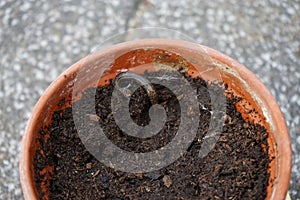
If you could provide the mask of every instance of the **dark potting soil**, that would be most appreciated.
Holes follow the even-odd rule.
[[[47,140],[40,138],[41,148],[37,150],[35,157],[35,180],[40,198],[45,197],[41,186],[47,184],[44,178],[44,174],[40,172],[45,166],[54,166],[54,172],[50,180],[50,199],[256,199],[265,199],[268,184],[270,159],[267,153],[268,149],[267,139],[268,135],[265,128],[260,125],[244,121],[234,104],[241,99],[233,96],[227,99],[226,117],[223,130],[216,144],[209,154],[203,158],[197,156],[206,135],[211,117],[211,102],[205,81],[199,78],[185,77],[188,81],[197,91],[199,101],[201,101],[198,132],[194,140],[184,154],[173,163],[159,170],[146,173],[129,173],[116,170],[103,164],[87,151],[81,140],[75,127],[71,107],[54,112],[52,123],[40,131],[41,134],[49,133],[51,137]],[[161,85],[154,85],[157,96],[157,103],[165,107],[167,118],[165,125],[157,135],[144,139],[128,135],[121,131],[114,119],[111,109],[111,98],[114,87],[114,80],[111,80],[111,84],[101,87],[87,89],[83,94],[83,98],[76,103],[86,102],[93,97],[95,100],[96,115],[89,115],[91,125],[90,134],[93,134],[93,126],[100,125],[107,137],[116,145],[122,149],[133,152],[148,152],[157,150],[169,143],[175,136],[180,124],[180,108],[178,100],[172,91]],[[131,96],[129,107],[131,117],[136,124],[143,126],[148,125],[150,120],[148,111],[151,106],[151,102],[144,88],[140,87]],[[162,76],[162,72],[150,73],[155,77]],[[62,100],[61,106],[66,102]]]

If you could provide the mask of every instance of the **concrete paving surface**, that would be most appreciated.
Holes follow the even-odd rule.
[[[113,0],[107,1],[101,0],[81,1],[43,0],[39,1],[29,0],[0,0],[0,131],[0,199],[23,199],[18,169],[21,140],[27,121],[35,104],[46,88],[55,78],[72,64],[88,54],[95,46],[113,35],[133,28],[148,27],[158,27],[174,29],[189,36],[199,43],[212,47],[236,59],[246,66],[260,78],[270,90],[277,100],[285,116],[289,128],[292,141],[293,159],[293,167],[289,191],[292,199],[300,199],[300,45],[300,0],[283,1],[273,0],[249,0],[245,1],[229,0],[204,1],[200,0],[174,0],[170,1],[152,0]]]

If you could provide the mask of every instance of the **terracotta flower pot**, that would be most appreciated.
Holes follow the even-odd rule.
[[[270,157],[274,157],[270,164],[270,174],[269,185],[267,189],[267,199],[284,199],[288,191],[291,168],[291,147],[289,135],[285,120],[281,112],[279,107],[269,91],[258,78],[241,64],[229,57],[217,51],[204,46],[184,41],[177,41],[162,39],[146,39],[142,40],[127,42],[112,46],[80,60],[59,76],[49,87],[41,97],[33,110],[32,115],[28,123],[23,139],[20,163],[20,170],[21,182],[25,199],[38,199],[36,186],[34,180],[34,154],[39,146],[38,139],[42,136],[38,133],[41,127],[47,125],[51,122],[51,116],[55,110],[62,109],[58,107],[59,101],[64,97],[67,102],[72,102],[72,92],[74,84],[74,79],[78,78],[77,75],[80,70],[99,70],[101,63],[106,62],[113,55],[122,55],[118,59],[114,60],[112,68],[105,71],[105,77],[112,78],[116,75],[116,71],[134,65],[130,60],[134,57],[139,59],[140,63],[150,63],[154,53],[160,49],[165,49],[176,52],[191,62],[196,59],[202,59],[200,55],[204,53],[208,55],[218,69],[224,82],[228,84],[228,89],[238,96],[243,97],[243,101],[238,102],[236,106],[239,111],[243,111],[251,109],[255,109],[256,113],[245,114],[245,112],[241,112],[244,119],[262,124],[270,133],[268,139],[269,148],[268,152]],[[98,79],[97,73],[90,73],[95,75],[85,76],[79,88],[83,90],[91,86],[105,84],[105,82]],[[53,165],[42,170],[42,173],[46,174],[45,179],[49,178],[53,170]],[[42,189],[47,193],[49,188],[49,184],[45,184]],[[187,73],[193,74],[193,70],[191,67]],[[49,134],[43,137],[49,137]]]

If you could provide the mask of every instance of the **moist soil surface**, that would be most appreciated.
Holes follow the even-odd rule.
[[[41,146],[36,152],[34,160],[35,166],[35,180],[40,198],[47,197],[41,188],[48,183],[50,190],[48,194],[51,199],[256,199],[265,199],[268,184],[270,159],[267,153],[268,149],[267,138],[268,134],[263,126],[244,121],[234,104],[242,99],[232,96],[227,98],[226,115],[222,132],[215,145],[208,155],[203,158],[199,157],[199,151],[207,133],[211,116],[211,102],[206,82],[199,78],[194,78],[184,75],[190,84],[197,92],[198,101],[201,101],[198,130],[195,138],[184,154],[171,164],[159,170],[145,173],[129,173],[116,170],[103,164],[87,151],[80,138],[75,126],[71,106],[54,112],[51,124],[42,128],[40,134],[45,135],[49,134],[51,138],[43,137],[39,140]],[[114,87],[114,80],[110,80],[110,84],[96,88],[90,88],[84,91],[82,98],[77,103],[87,102],[94,97],[96,114],[88,116],[91,126],[89,133],[93,135],[93,127],[100,126],[107,137],[120,148],[127,151],[139,153],[144,153],[157,150],[169,143],[175,136],[181,123],[180,116],[180,108],[178,100],[172,91],[161,85],[153,84],[157,97],[157,103],[163,106],[166,112],[167,118],[165,125],[158,134],[148,138],[139,138],[124,133],[115,122],[111,107],[111,98]],[[130,97],[129,110],[131,117],[136,124],[144,126],[150,123],[149,110],[152,104],[146,91],[143,87],[139,87]],[[54,171],[50,180],[45,179],[45,173],[41,171],[47,166],[54,166]],[[161,77],[169,72],[149,72],[154,77]],[[62,99],[59,106],[63,106],[66,102]]]

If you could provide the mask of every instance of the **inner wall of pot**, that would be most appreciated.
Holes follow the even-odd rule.
[[[46,131],[44,135],[40,134],[40,130],[44,127],[49,125],[52,121],[52,116],[55,111],[66,108],[67,107],[71,107],[72,97],[72,90],[74,78],[76,77],[76,73],[71,73],[67,73],[62,75],[50,85],[46,92],[43,95],[39,101],[43,103],[38,104],[38,109],[36,119],[31,125],[33,133],[32,134],[32,140],[30,148],[30,167],[29,165],[30,171],[30,175],[33,181],[34,188],[33,188],[35,195],[38,200],[38,194],[37,189],[35,184],[34,171],[34,157],[37,151],[42,146],[40,140],[42,136],[46,142],[50,137],[50,133]],[[45,184],[41,186],[41,189],[45,194],[49,194],[50,180],[54,173],[54,166],[48,166],[39,172],[45,175],[44,178]],[[65,99],[66,103],[62,106],[60,106],[61,102],[61,99]],[[48,199],[48,195],[44,196]],[[45,152],[41,152],[42,155]]]
[[[67,73],[62,75],[59,80],[62,84],[53,84],[53,87],[59,85],[53,94],[49,95],[47,102],[40,111],[39,121],[37,121],[34,135],[35,137],[32,147],[32,156],[34,156],[35,152],[40,146],[39,137],[41,137],[39,131],[42,127],[51,123],[51,118],[54,111],[63,108],[59,106],[61,99],[64,98],[67,103],[66,107],[71,106],[73,100],[79,100],[81,96],[81,92],[89,87],[95,87],[95,86],[108,84],[107,80],[115,77],[119,70],[124,69],[124,60],[119,60],[120,64],[116,65],[112,71],[106,70],[105,76],[99,80],[99,76],[97,74],[100,67],[94,67],[94,62],[89,66],[90,61],[89,59],[93,60],[95,58],[89,58],[78,66],[77,65],[78,70],[91,71],[83,77],[78,76],[78,72]],[[252,121],[260,124],[266,127],[269,133],[268,144],[269,142],[269,148],[268,152],[270,157],[275,156],[271,163],[269,184],[267,196],[267,200],[271,197],[273,190],[273,186],[276,180],[278,171],[277,166],[278,160],[275,139],[272,131],[277,131],[271,129],[272,122],[268,123],[263,111],[263,102],[259,96],[253,96],[254,91],[246,85],[246,81],[241,79],[238,74],[229,67],[219,61],[218,66],[220,70],[223,81],[228,84],[228,89],[236,95],[244,98],[246,100],[240,102],[236,105],[237,109],[241,112],[246,121]],[[45,180],[50,180],[50,178],[53,174],[53,170],[54,166],[49,166],[40,172],[46,175]],[[49,191],[50,181],[47,184],[42,186],[42,190],[47,194]],[[255,109],[257,112],[246,116],[244,110]],[[74,90],[74,84],[79,78],[83,79],[82,83],[76,86],[75,93]],[[151,71],[156,69],[148,65],[146,68]],[[134,71],[142,73],[144,69],[140,68]],[[31,167],[33,172],[34,157],[32,157],[32,166]],[[192,68],[187,72],[193,75]],[[49,138],[47,134],[42,137]],[[101,63],[98,59],[97,63]],[[101,61],[105,63],[105,60]],[[251,105],[248,104],[249,101]]]

